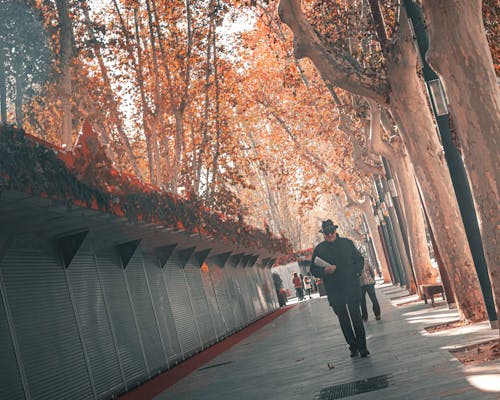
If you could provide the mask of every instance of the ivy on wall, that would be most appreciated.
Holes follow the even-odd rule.
[[[230,242],[251,249],[264,249],[270,252],[280,254],[288,253],[292,247],[286,238],[278,238],[270,233],[248,225],[237,219],[229,218],[204,206],[198,198],[182,198],[176,195],[142,183],[134,177],[120,174],[114,170],[101,147],[89,151],[90,138],[80,143],[73,153],[56,148],[13,127],[8,125],[0,127],[0,190],[9,189],[16,190],[66,203],[127,217],[132,222],[142,221],[160,224],[174,229],[203,235]]]
[[[295,252],[282,255],[277,258],[274,264],[276,266],[285,265],[293,262],[297,262],[301,265],[301,262],[310,261],[312,256],[313,248],[307,248],[309,249],[300,250]]]

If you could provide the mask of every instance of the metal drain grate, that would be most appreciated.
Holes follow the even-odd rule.
[[[207,366],[205,367],[199,368],[198,371],[204,370],[221,366],[226,365],[232,363],[232,361],[227,361],[229,362],[224,362]]]
[[[325,388],[320,391],[314,398],[314,400],[335,400],[367,392],[374,391],[385,388],[392,384],[391,382],[392,374],[387,374],[373,377],[357,381]]]

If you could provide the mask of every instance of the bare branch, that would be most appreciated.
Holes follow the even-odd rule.
[[[379,105],[372,101],[368,100],[370,107],[371,113],[370,124],[370,128],[369,149],[374,153],[389,158],[393,156],[393,150],[387,143],[382,140],[381,131],[381,126],[380,122],[381,118],[381,109]]]
[[[302,58],[307,57],[311,59],[318,69],[323,79],[327,85],[332,84],[359,95],[367,97],[381,104],[388,104],[389,100],[389,85],[386,79],[370,77],[360,69],[348,60],[349,55],[343,56],[343,53],[337,49],[333,49],[324,43],[319,35],[309,23],[301,10],[301,0],[281,0],[279,6],[279,14],[282,21],[289,26],[294,35],[294,53],[297,58]]]
[[[364,204],[368,201],[369,201],[369,196],[365,191],[360,194],[364,196],[364,197],[362,201],[357,201],[353,199],[345,182],[345,181],[341,180],[338,176],[334,176],[334,179],[337,185],[342,188],[343,191],[346,197],[347,205],[349,207],[363,207]]]
[[[362,149],[357,140],[353,137],[352,139],[354,164],[357,169],[361,172],[368,176],[375,175],[382,175],[384,172],[382,166],[373,165],[366,162],[363,158]]]

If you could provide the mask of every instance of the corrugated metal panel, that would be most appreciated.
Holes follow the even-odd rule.
[[[278,308],[279,308],[278,302],[277,300],[277,296],[274,284],[274,280],[272,279],[271,272],[269,268],[259,268],[262,279],[265,285],[265,296],[268,309],[268,313],[269,312]]]
[[[269,287],[265,279],[264,272],[263,268],[259,267],[255,267],[257,280],[259,286],[262,290],[263,296],[262,310],[263,314],[267,314],[270,310],[270,302],[271,300],[269,291]]]
[[[274,281],[272,277],[272,271],[268,268],[263,268],[262,273],[267,284],[269,296],[268,305],[269,303],[269,310],[275,310],[279,308],[279,304],[276,289],[275,291]]]
[[[247,325],[253,321],[255,316],[255,312],[253,308],[252,297],[248,286],[248,282],[245,275],[245,268],[240,264],[235,270],[235,277],[237,281],[239,289],[238,296],[238,301],[240,302],[240,306],[243,311],[244,321],[244,325]]]
[[[229,304],[230,304],[233,313],[235,325],[235,330],[239,329],[245,325],[244,313],[241,307],[241,304],[239,300],[240,295],[239,284],[235,278],[236,274],[236,269],[233,267],[228,265],[223,269],[227,287],[228,291]]]
[[[141,254],[136,254],[129,262],[125,271],[130,291],[132,302],[135,312],[143,346],[147,358],[149,370],[152,375],[157,374],[167,368],[167,361],[163,346],[159,334],[158,327],[154,312],[143,266]]]
[[[98,398],[106,398],[110,395],[122,391],[124,386],[109,320],[95,264],[94,254],[88,252],[77,253],[73,260],[71,266],[68,270],[68,278],[84,344],[89,361],[91,374],[93,379]]]
[[[244,286],[243,288],[240,281],[241,279],[241,274],[238,268],[243,268],[238,266],[238,267],[232,269],[233,278],[233,282],[235,287],[235,293],[236,299],[235,299],[238,304],[242,314],[242,325],[240,328],[247,325],[249,322],[249,316],[245,302],[245,295]]]
[[[89,376],[85,361],[64,271],[54,256],[47,251],[28,251],[14,250],[8,252],[1,265],[7,297],[30,393],[33,399],[88,399],[93,397]]]
[[[264,301],[262,287],[258,281],[258,274],[256,266],[250,268],[246,268],[250,287],[252,291],[254,309],[255,311],[255,319],[258,319],[263,313],[263,307]]]
[[[195,322],[193,312],[188,295],[184,274],[184,270],[180,268],[180,262],[176,251],[168,260],[164,269],[163,277],[165,282],[175,324],[178,334],[184,358],[192,354],[197,351],[202,347]]]
[[[216,334],[214,325],[208,303],[203,282],[201,276],[201,268],[190,263],[188,263],[184,270],[189,290],[189,293],[194,314],[202,341],[204,346],[214,342],[216,338]]]
[[[265,302],[262,284],[260,281],[260,277],[259,275],[257,266],[253,266],[253,267],[249,269],[251,282],[252,282],[253,289],[255,293],[254,303],[254,307],[256,312],[256,318],[259,319],[264,313]]]
[[[258,274],[257,267],[252,267],[250,268],[246,268],[247,275],[251,289],[253,293],[253,303],[255,311],[255,318],[258,319],[263,313],[263,308],[264,300],[263,296],[262,285],[258,281]]]
[[[209,263],[209,272],[213,286],[214,290],[221,316],[225,329],[225,333],[229,333],[235,329],[235,324],[233,312],[230,304],[223,270],[214,263]]]
[[[144,257],[145,267],[147,274],[153,300],[153,305],[155,308],[161,333],[166,350],[170,366],[182,359],[182,354],[175,324],[172,314],[170,303],[162,276],[162,271],[156,258],[152,257]]]
[[[246,268],[240,265],[236,268],[237,278],[239,283],[240,289],[240,295],[239,299],[243,308],[245,308],[247,317],[246,318],[245,324],[251,323],[255,318],[255,312],[253,304],[253,299],[252,294],[249,287]]]
[[[250,298],[249,304],[253,313],[253,321],[255,321],[261,313],[261,308],[257,286],[255,280],[254,271],[254,267],[246,267],[245,270],[246,276],[246,280],[249,292]]]
[[[214,286],[212,280],[210,270],[218,267],[214,266],[210,266],[206,264],[207,268],[201,268],[200,272],[206,295],[210,309],[212,318],[215,326],[216,338],[220,338],[226,335],[228,330],[224,323],[222,318],[220,309]]]
[[[266,286],[265,292],[266,294],[265,298],[268,305],[268,312],[278,309],[279,307],[276,290],[275,291],[274,281],[272,277],[272,271],[268,268],[259,269]]]
[[[7,315],[3,298],[3,290],[0,297],[0,375],[2,378],[2,383],[0,386],[0,399],[24,400],[25,398],[24,391],[15,353],[14,346],[8,324]],[[0,290],[2,290],[1,285]]]
[[[120,364],[124,374],[128,387],[132,386],[145,379],[147,375],[141,346],[128,294],[124,275],[120,260],[114,253],[109,251],[105,252],[98,252],[96,257],[99,276],[111,320],[111,324],[116,342]]]

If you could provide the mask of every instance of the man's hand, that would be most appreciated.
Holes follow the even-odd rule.
[[[332,274],[334,273],[336,269],[336,265],[331,265],[327,267],[325,267],[324,272],[327,274]]]

